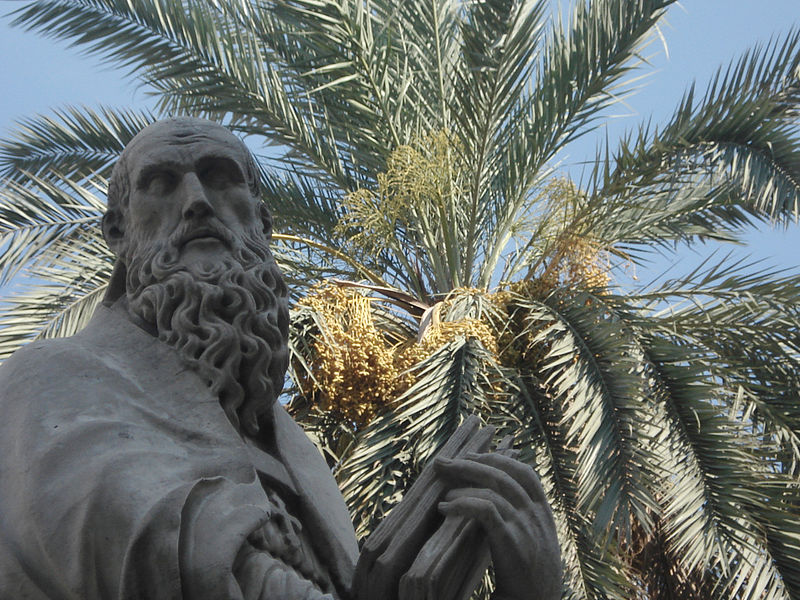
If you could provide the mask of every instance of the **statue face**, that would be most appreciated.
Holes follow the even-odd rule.
[[[180,263],[191,271],[229,256],[235,244],[260,220],[257,200],[252,197],[245,178],[243,150],[238,139],[221,127],[190,128],[175,125],[156,128],[139,139],[129,158],[130,195],[125,218],[127,240],[139,246],[161,241],[174,243],[180,254]]]

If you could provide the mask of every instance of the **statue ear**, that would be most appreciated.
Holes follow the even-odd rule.
[[[259,215],[263,225],[263,232],[266,238],[270,240],[272,233],[272,218],[268,209],[265,203],[259,201],[258,206]]]
[[[115,255],[120,256],[123,244],[125,239],[123,215],[119,209],[112,209],[105,213],[102,220],[102,227],[103,235],[109,247]]]

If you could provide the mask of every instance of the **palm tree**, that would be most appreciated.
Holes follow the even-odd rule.
[[[33,0],[16,10],[16,24],[74,42],[123,66],[158,94],[157,114],[195,114],[223,122],[262,150],[263,194],[277,216],[277,254],[291,276],[295,300],[293,382],[286,398],[325,451],[350,504],[359,533],[366,534],[391,507],[466,415],[475,412],[502,434],[513,433],[522,459],[535,465],[555,512],[565,565],[564,598],[704,598],[800,599],[800,339],[799,276],[721,260],[652,287],[618,283],[623,266],[702,240],[737,241],[747,223],[797,220],[800,197],[800,32],[794,31],[719,71],[703,94],[690,88],[667,123],[635,129],[615,146],[600,146],[592,175],[576,183],[554,166],[561,150],[593,128],[605,108],[617,99],[671,0],[596,0],[576,3],[569,17],[548,16],[546,0],[425,1],[294,0],[287,2],[233,0]],[[156,115],[111,109],[72,108],[25,120],[0,149],[0,283],[27,273],[29,288],[7,301],[0,315],[0,354],[4,356],[33,336],[69,335],[83,324],[102,294],[112,264],[97,227],[111,164],[126,142]]]

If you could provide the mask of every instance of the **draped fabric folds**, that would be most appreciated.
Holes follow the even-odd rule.
[[[184,367],[176,352],[130,322],[123,308],[101,306],[89,326],[72,338],[34,342],[10,357],[0,369],[0,598],[78,600],[137,599],[242,599],[242,593],[233,572],[234,563],[247,539],[270,519],[270,504],[253,457],[254,449],[241,438],[199,376]],[[279,404],[275,405],[274,431],[276,452],[299,498],[299,517],[336,586],[335,597],[345,598],[358,550],[344,502],[321,456]]]

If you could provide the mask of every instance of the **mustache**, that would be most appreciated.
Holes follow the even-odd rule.
[[[206,237],[216,238],[222,242],[230,249],[234,246],[235,240],[235,236],[233,232],[216,218],[212,218],[200,223],[188,221],[182,221],[168,239],[169,245],[177,249],[180,249],[189,242],[195,239]]]

